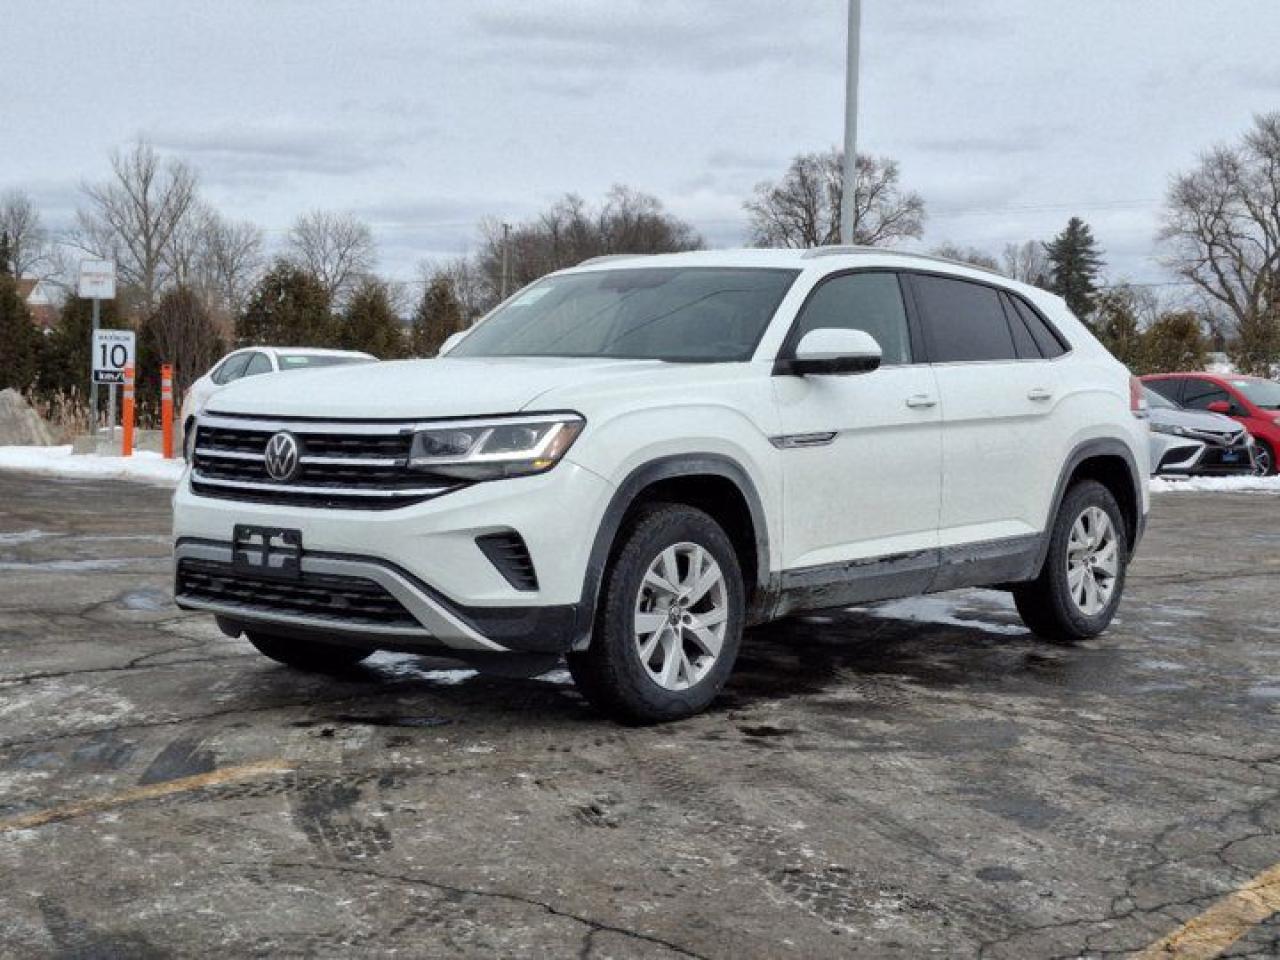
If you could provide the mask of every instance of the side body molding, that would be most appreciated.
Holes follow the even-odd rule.
[[[727,479],[740,491],[749,509],[754,529],[757,572],[753,602],[747,612],[747,623],[754,623],[769,619],[772,613],[776,591],[770,572],[768,530],[765,512],[755,485],[746,471],[738,462],[724,455],[707,453],[673,455],[652,460],[634,469],[618,487],[608,505],[595,536],[588,562],[571,649],[582,650],[589,644],[605,570],[609,556],[624,516],[643,490],[656,482],[680,477],[711,476]]]

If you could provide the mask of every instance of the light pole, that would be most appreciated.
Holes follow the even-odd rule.
[[[855,222],[855,205],[854,200],[856,176],[858,91],[860,42],[861,0],[849,0],[846,87],[842,198],[840,212],[840,243],[852,245]]]

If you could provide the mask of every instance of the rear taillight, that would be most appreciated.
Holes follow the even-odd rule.
[[[1130,403],[1131,412],[1135,417],[1144,418],[1148,417],[1149,410],[1142,383],[1137,377],[1131,376],[1129,381]]]

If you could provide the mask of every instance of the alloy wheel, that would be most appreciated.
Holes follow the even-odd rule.
[[[649,677],[662,688],[676,691],[688,689],[704,678],[715,665],[724,642],[729,607],[727,587],[721,568],[709,551],[695,543],[683,542],[666,547],[650,564],[641,583],[634,611],[634,640],[636,653]]]
[[[1090,506],[1081,513],[1072,528],[1067,547],[1067,575],[1069,592],[1076,607],[1087,616],[1095,616],[1104,611],[1112,599],[1120,569],[1120,548],[1116,530],[1109,515],[1097,506]]]

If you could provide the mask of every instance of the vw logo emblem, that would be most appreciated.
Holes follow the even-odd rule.
[[[296,476],[300,463],[300,452],[298,440],[289,432],[278,432],[270,438],[265,449],[265,463],[266,471],[272,479],[283,482],[287,482]]]

